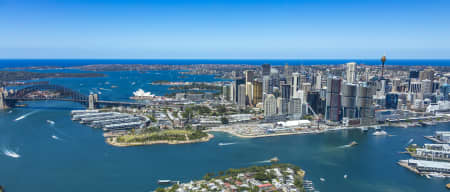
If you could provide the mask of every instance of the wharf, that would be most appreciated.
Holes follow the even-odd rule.
[[[436,143],[440,143],[441,144],[446,143],[432,136],[424,136],[425,138],[430,140]]]
[[[415,172],[417,174],[421,175],[421,173],[416,169],[408,165],[408,163],[399,161],[398,163],[399,165],[408,169],[411,171]]]

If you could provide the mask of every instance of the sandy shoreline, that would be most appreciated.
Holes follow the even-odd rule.
[[[185,141],[167,140],[152,141],[135,143],[119,143],[117,142],[115,137],[113,138],[108,138],[104,141],[110,145],[118,147],[123,147],[138,146],[145,145],[164,144],[168,144],[172,145],[181,144],[186,144],[203,142],[207,142],[213,138],[214,138],[214,135],[212,134],[208,134],[208,136],[200,139],[190,140]]]

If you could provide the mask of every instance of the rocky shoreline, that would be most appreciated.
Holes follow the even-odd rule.
[[[211,140],[215,136],[212,134],[208,134],[208,136],[200,139],[188,140],[181,141],[175,140],[165,140],[151,141],[145,142],[127,143],[123,143],[117,142],[116,137],[112,138],[108,138],[104,141],[108,144],[117,147],[123,147],[138,146],[145,145],[164,144],[174,145],[179,144],[186,144],[203,142],[207,142]]]

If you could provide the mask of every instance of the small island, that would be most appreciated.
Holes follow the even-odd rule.
[[[202,142],[206,142],[215,137],[211,134],[206,133],[200,130],[157,130],[156,132],[154,128],[149,128],[141,133],[136,133],[132,132],[128,134],[119,136],[117,137],[113,137],[106,139],[106,142],[111,145],[121,147],[142,145],[163,144],[182,144]]]
[[[179,183],[178,181],[162,180],[159,181],[160,184],[171,183],[177,183],[169,187],[163,188],[158,188],[154,191],[159,192],[182,191],[247,191],[251,192],[268,191],[294,191],[298,192],[305,191],[305,189],[314,190],[314,188],[311,181],[304,181],[305,172],[297,166],[290,164],[281,164],[275,163],[270,165],[254,166],[245,168],[229,169],[225,171],[221,171],[216,174],[214,173],[207,173],[203,178],[203,180],[196,181],[192,181],[188,183]]]

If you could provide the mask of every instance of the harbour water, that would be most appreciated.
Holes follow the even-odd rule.
[[[449,179],[426,179],[396,164],[397,160],[409,158],[406,154],[400,154],[412,139],[416,144],[430,143],[423,136],[432,134],[438,130],[449,130],[450,124],[438,124],[434,126],[405,128],[386,127],[389,136],[372,136],[373,129],[368,132],[354,130],[336,131],[310,135],[300,135],[247,139],[239,138],[223,133],[215,133],[215,138],[209,142],[181,145],[157,145],[120,148],[107,145],[104,141],[101,130],[91,128],[71,121],[70,110],[83,108],[77,103],[49,101],[28,103],[27,107],[0,112],[0,183],[9,192],[40,191],[52,192],[69,191],[112,191],[146,192],[156,189],[158,179],[179,180],[183,182],[201,178],[204,174],[232,168],[244,167],[268,163],[268,159],[277,156],[282,163],[292,163],[305,169],[308,180],[312,180],[319,191],[444,191]],[[127,100],[131,93],[139,88],[161,96],[167,92],[167,86],[156,86],[147,84],[155,80],[184,81],[217,81],[211,76],[189,76],[180,80],[176,71],[157,71],[142,74],[135,72],[108,72],[108,78],[50,79],[51,83],[62,85],[85,93],[96,92],[102,87],[110,90],[101,90],[100,99]],[[342,147],[355,140],[359,144],[352,147]],[[119,88],[110,88],[114,84]],[[326,178],[323,183],[319,178]],[[55,121],[53,125],[47,120]]]

